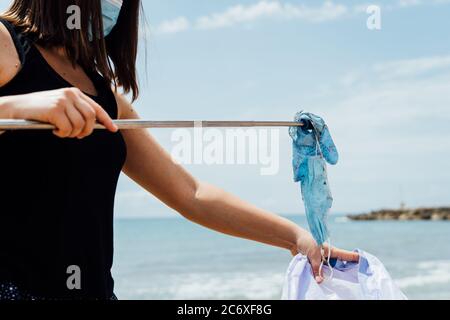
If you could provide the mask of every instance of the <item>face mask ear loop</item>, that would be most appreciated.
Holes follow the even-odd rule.
[[[318,140],[315,131],[314,133],[316,140],[316,156],[319,156],[320,155],[319,148]]]
[[[315,124],[311,122],[311,124],[313,128],[313,132],[316,142],[316,156],[319,156],[323,158],[323,154],[321,148],[320,149],[320,144],[318,134],[318,132],[314,125]]]
[[[323,246],[322,245],[321,251],[322,261],[319,270],[319,275],[323,276],[323,277],[325,280],[330,280],[333,278],[334,272],[333,268],[331,265],[331,255],[332,251],[331,240],[330,238],[328,241],[328,244],[329,248],[327,256],[325,258],[325,250]],[[325,264],[325,262],[326,262],[330,270],[330,276],[326,279],[323,273],[323,268]]]
[[[331,258],[332,250],[331,237],[328,241],[329,248],[328,252],[327,263],[330,269],[330,276],[329,280],[330,280],[334,277],[333,276],[334,271],[332,266],[331,265]]]
[[[321,252],[321,263],[319,269],[319,276],[325,278],[323,274],[324,260],[325,251],[324,253],[324,248],[322,245]]]
[[[321,252],[321,264],[319,268],[319,275],[322,276],[323,274],[323,268],[326,261],[330,269],[331,274],[330,279],[333,277],[333,268],[332,268],[330,263],[331,259],[331,239],[328,240],[329,244],[329,249],[327,257],[325,257],[325,251],[323,246],[322,245]],[[319,156],[323,158],[323,154],[320,145],[318,134],[318,132],[314,125],[314,124],[311,120],[311,124],[313,128],[313,132],[316,142],[316,156]]]

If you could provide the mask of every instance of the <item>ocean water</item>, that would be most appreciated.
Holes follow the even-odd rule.
[[[134,219],[122,220],[118,219],[115,228],[115,263],[113,271],[116,283],[116,294],[121,299],[280,299],[285,272],[292,257],[284,250],[225,236],[208,230],[181,219]],[[450,299],[450,222],[352,222],[341,216],[331,216],[330,222],[333,244],[342,248],[351,249],[359,248],[377,256],[381,260],[405,294],[411,299]],[[288,217],[302,226],[307,227],[305,217]]]

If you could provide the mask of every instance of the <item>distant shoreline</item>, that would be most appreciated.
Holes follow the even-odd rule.
[[[422,221],[450,221],[450,207],[445,207],[441,208],[428,208],[406,209],[391,210],[387,209],[375,211],[373,211],[367,214],[347,215],[347,218],[354,221]]]

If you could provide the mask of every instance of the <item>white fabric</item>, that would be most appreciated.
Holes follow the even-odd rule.
[[[323,270],[326,279],[320,286],[314,279],[311,267],[308,260],[305,256],[301,255],[296,256],[291,263],[287,271],[282,299],[285,300],[407,300],[407,298],[395,284],[387,271],[381,262],[374,256],[362,251],[358,251],[360,255],[360,261],[357,263],[347,263],[342,261],[338,261],[333,269],[333,275],[330,280],[331,269],[326,265]]]

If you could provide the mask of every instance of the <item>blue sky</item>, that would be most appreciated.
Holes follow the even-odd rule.
[[[147,67],[141,50],[139,66],[143,94],[135,105],[144,118],[159,120],[209,119],[228,120],[290,120],[300,108],[323,116],[327,120],[341,155],[341,162],[330,170],[330,180],[335,198],[334,213],[357,212],[387,207],[396,207],[404,200],[409,207],[450,205],[450,35],[450,0],[331,1],[222,0],[218,1],[146,0],[144,6],[149,25],[147,35]],[[286,131],[281,131],[281,172],[275,176],[260,176],[258,166],[187,166],[197,177],[215,184],[255,204],[278,213],[303,213],[299,187],[292,182],[290,139]],[[172,212],[137,187],[126,178],[122,178],[117,196],[117,215],[121,217],[138,216],[174,216]],[[368,15],[365,10],[369,4],[381,5],[382,30],[370,31],[366,25]],[[173,147],[170,130],[153,130],[154,135],[169,150]],[[0,8],[5,8],[9,1],[0,0]]]

